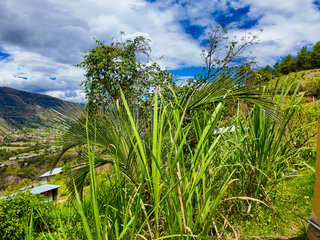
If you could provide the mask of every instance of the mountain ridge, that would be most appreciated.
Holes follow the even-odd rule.
[[[56,109],[62,106],[75,104],[61,99],[46,95],[37,93],[32,93],[15,89],[8,87],[0,87],[0,122],[5,123],[13,127],[20,128],[24,126],[35,127],[40,124],[47,120],[49,113],[52,109]]]

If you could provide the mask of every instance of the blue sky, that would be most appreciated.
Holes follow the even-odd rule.
[[[23,0],[0,0],[0,86],[7,86],[27,91],[44,93],[67,100],[79,102],[83,101],[83,95],[78,85],[83,79],[84,71],[73,66],[81,61],[85,51],[95,47],[94,37],[109,44],[112,37],[119,39],[119,31],[125,31],[125,38],[132,38],[141,35],[151,39],[152,56],[153,60],[163,56],[165,57],[158,61],[162,68],[168,67],[182,79],[188,79],[203,69],[203,60],[200,55],[210,27],[220,23],[226,25],[239,24],[229,33],[230,37],[237,36],[238,40],[250,33],[259,34],[259,28],[264,30],[259,36],[260,43],[249,49],[259,62],[260,66],[272,65],[279,59],[290,53],[295,54],[305,45],[310,46],[320,40],[320,1],[308,0],[271,0],[265,1],[245,0],[241,1],[209,0],[197,0],[193,1],[177,0],[122,0],[116,1],[94,0]]]

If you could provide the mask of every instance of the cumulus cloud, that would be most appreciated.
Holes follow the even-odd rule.
[[[1,71],[0,78],[0,86],[5,86],[26,91],[40,93],[48,93],[52,91],[66,92],[79,90],[78,84],[80,79],[83,79],[84,71],[71,65],[63,63],[59,63],[53,60],[36,53],[23,51],[15,47],[9,48],[8,49],[10,53],[10,57],[1,61],[0,62],[0,67]],[[67,95],[63,99],[67,100],[72,97]]]
[[[94,38],[110,43],[112,37],[120,38],[119,32],[123,30],[126,34],[123,38],[132,38],[141,35],[151,39],[152,58],[156,60],[161,56],[165,56],[159,62],[162,67],[169,67],[171,70],[202,66],[202,60],[200,56],[201,48],[200,44],[205,39],[208,26],[215,25],[220,21],[231,24],[240,21],[240,27],[236,28],[230,32],[230,36],[238,36],[238,40],[250,31],[257,33],[259,28],[263,28],[264,32],[260,35],[261,43],[250,49],[260,62],[261,67],[267,64],[272,65],[277,59],[290,53],[296,53],[302,46],[312,44],[320,40],[320,10],[313,0],[260,1],[248,0],[233,1],[221,0],[176,1],[172,0],[158,0],[154,1],[134,0],[105,1],[101,0],[44,0],[40,1],[32,0],[0,0],[0,85],[12,87],[28,91],[44,93],[67,100],[76,101],[83,101],[79,85],[83,77],[84,71],[72,65],[81,62],[85,51],[96,46]],[[189,77],[190,73],[182,74],[182,79]]]

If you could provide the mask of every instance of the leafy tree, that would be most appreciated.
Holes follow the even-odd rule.
[[[98,106],[104,108],[114,99],[118,99],[120,95],[119,86],[124,91],[128,100],[136,102],[143,105],[154,87],[164,83],[174,86],[174,77],[166,70],[162,70],[159,65],[151,60],[150,55],[151,49],[149,45],[150,40],[140,35],[132,40],[128,39],[124,41],[113,40],[109,46],[104,43],[96,39],[97,47],[89,50],[88,54],[84,56],[84,61],[76,66],[86,69],[85,79],[81,82],[80,86],[84,87],[84,92],[88,101],[88,105],[90,108]],[[138,60],[145,58],[145,62]]]

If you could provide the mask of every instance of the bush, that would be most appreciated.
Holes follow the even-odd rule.
[[[24,238],[24,229],[25,223],[27,223],[32,213],[33,223],[33,227],[34,231],[42,231],[44,225],[41,219],[41,217],[45,216],[49,211],[49,206],[43,200],[42,195],[37,195],[27,192],[20,192],[13,196],[9,197],[6,199],[0,199],[0,235],[2,240],[10,239],[11,240],[16,239],[20,239]]]

